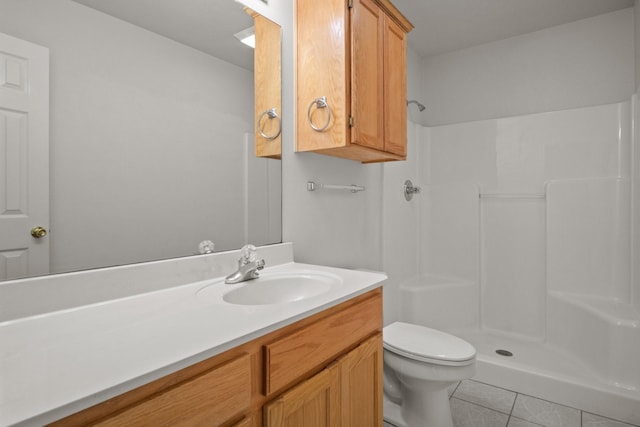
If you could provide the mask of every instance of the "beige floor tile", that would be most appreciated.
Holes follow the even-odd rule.
[[[512,415],[517,418],[539,424],[545,427],[581,427],[581,416],[579,410],[532,397],[519,394],[516,399]]]
[[[454,427],[506,427],[509,415],[477,405],[452,397],[450,401]]]
[[[511,391],[470,380],[463,380],[456,390],[453,396],[457,398],[508,414],[510,414],[516,398],[516,393]]]
[[[630,424],[621,422],[598,416],[590,413],[583,412],[582,417],[582,427],[634,427]]]

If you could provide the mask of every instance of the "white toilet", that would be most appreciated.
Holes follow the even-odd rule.
[[[447,388],[456,382],[474,376],[476,351],[471,344],[455,336],[423,326],[400,322],[395,322],[383,328],[384,368],[385,420],[399,427],[453,427]]]

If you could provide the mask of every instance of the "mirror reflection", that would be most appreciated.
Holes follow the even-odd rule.
[[[281,176],[279,160],[254,156],[254,89],[253,50],[240,43],[233,35],[252,26],[254,20],[233,0],[209,2],[187,0],[0,0],[0,33],[49,49],[48,156],[49,170],[45,177],[50,190],[49,211],[30,222],[23,234],[28,235],[32,226],[43,226],[49,233],[39,240],[29,236],[24,243],[0,244],[0,280],[194,255],[203,239],[215,242],[215,252],[239,248],[248,242],[258,245],[281,242]],[[5,66],[17,57],[2,46]],[[35,168],[19,173],[22,186]],[[0,123],[8,129],[12,118],[3,113]],[[32,255],[46,248],[47,260]],[[0,161],[0,168],[10,168],[11,159]],[[17,144],[4,137],[0,145]],[[9,110],[0,104],[0,112]],[[39,151],[46,157],[46,147]]]

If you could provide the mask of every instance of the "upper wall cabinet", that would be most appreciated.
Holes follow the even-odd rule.
[[[310,151],[368,163],[406,159],[406,35],[414,26],[387,0],[297,0],[297,73],[296,77],[297,99],[297,130],[296,151]]]
[[[281,30],[280,26],[248,8],[246,12],[253,16],[254,20],[255,42],[254,58],[255,122],[255,156],[264,157],[281,159],[281,131],[282,127],[281,114]]]

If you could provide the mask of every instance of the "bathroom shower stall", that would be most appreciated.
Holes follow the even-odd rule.
[[[385,164],[385,224],[397,223],[385,231],[384,260],[392,281],[387,292],[387,319],[412,322],[452,333],[473,344],[478,351],[476,380],[640,425],[640,335],[639,278],[633,276],[638,221],[638,177],[640,162],[633,132],[636,100],[583,108],[431,127],[409,123],[410,155],[416,159],[403,166]],[[404,201],[399,189],[408,177],[422,190],[412,201]],[[415,247],[416,258],[402,259],[393,255],[401,245]]]

